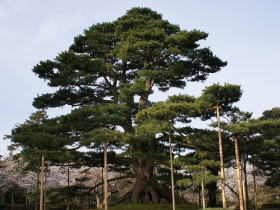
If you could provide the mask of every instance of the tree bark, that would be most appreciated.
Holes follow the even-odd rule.
[[[132,165],[136,180],[132,191],[131,200],[134,203],[160,203],[160,191],[156,185],[152,180],[154,168],[152,164],[147,163],[145,157],[132,157]],[[155,141],[151,140],[152,141],[135,144],[130,145],[132,151],[139,153],[145,154],[146,153],[155,152],[156,148]],[[142,110],[145,108],[147,101],[154,83],[153,79],[147,78],[145,81],[145,86],[144,93],[140,96],[138,108],[140,112]]]
[[[217,205],[217,182],[214,182],[207,184],[208,194],[209,201],[209,205],[207,206],[212,207],[216,207]]]
[[[235,143],[235,147],[236,163],[236,167],[237,179],[239,195],[240,210],[244,210],[244,201],[243,196],[242,183],[241,168],[239,154],[238,142],[238,138],[237,137],[233,137],[233,139]]]
[[[26,198],[25,203],[27,206],[28,202],[28,190],[26,188]]]
[[[134,157],[132,158],[132,162],[133,170],[135,175],[136,181],[133,188],[131,197],[131,201],[134,203],[160,203],[161,200],[160,191],[157,185],[153,179],[152,179],[154,175],[154,166],[148,162],[146,161],[145,157]],[[154,139],[153,139],[147,143],[142,143],[138,145],[132,145],[132,150],[138,152],[139,154],[152,153],[156,151],[156,143]],[[172,199],[170,195],[170,200],[168,201],[172,201]]]
[[[139,111],[143,110],[144,109],[146,104],[148,100],[149,95],[154,83],[155,82],[151,79],[146,79],[145,84],[145,91],[143,95],[141,95],[139,102]]]
[[[14,200],[14,196],[12,192],[11,197],[11,204],[14,205],[15,204]]]
[[[95,195],[96,199],[96,205],[97,209],[99,209],[103,207],[100,196],[98,196],[100,195],[96,193]]]
[[[141,202],[150,203],[159,203],[159,199],[158,194],[156,190],[152,184],[150,179],[153,175],[153,167],[146,164],[144,159],[142,158],[137,158],[137,160],[134,160],[133,169],[135,173],[136,182],[135,183],[132,191],[131,200],[134,203],[143,203]]]
[[[225,182],[224,165],[223,154],[222,137],[221,133],[220,118],[220,108],[219,106],[215,106],[216,110],[218,126],[218,130],[219,144],[220,163],[221,182],[222,194],[222,198],[223,208],[227,208],[226,205],[225,188]]]

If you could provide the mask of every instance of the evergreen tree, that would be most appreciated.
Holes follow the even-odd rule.
[[[243,203],[246,209],[247,200],[242,201],[244,192],[242,192],[242,178],[240,174],[238,174],[240,170],[239,168],[240,164],[239,153],[239,147],[242,154],[248,155],[247,161],[248,160],[255,165],[258,164],[258,166],[268,173],[266,175],[271,175],[268,180],[268,184],[272,180],[276,180],[277,184],[277,171],[274,178],[274,174],[270,174],[273,170],[278,171],[277,166],[278,159],[274,162],[273,155],[278,155],[277,150],[274,145],[267,142],[276,141],[279,134],[280,123],[279,119],[275,118],[270,118],[262,117],[258,119],[252,119],[242,122],[238,122],[227,125],[225,129],[229,131],[235,143],[236,162],[239,187],[240,206],[243,210]],[[267,164],[267,160],[262,157],[269,157],[272,163],[277,163],[275,165],[271,164]],[[268,139],[269,133],[271,134],[274,133],[272,137],[276,138],[272,140]],[[242,143],[239,146],[239,141]],[[267,156],[264,154],[268,154]]]
[[[147,185],[153,177],[155,162],[150,157],[150,153],[156,153],[158,149],[156,139],[150,136],[143,139],[136,136],[135,123],[135,115],[140,111],[150,106],[149,98],[156,86],[159,91],[165,91],[173,87],[184,88],[187,81],[193,82],[206,80],[209,74],[217,72],[226,64],[213,54],[209,48],[199,48],[199,41],[207,38],[208,34],[197,30],[190,31],[182,30],[176,25],[170,23],[159,14],[147,8],[133,8],[123,16],[112,22],[96,24],[85,30],[83,35],[75,37],[73,45],[66,51],[61,53],[53,60],[41,61],[33,70],[39,77],[48,81],[48,85],[57,89],[54,93],[47,93],[35,98],[33,105],[38,108],[60,107],[66,105],[79,108],[89,108],[110,103],[115,104],[121,104],[127,107],[125,124],[120,127],[131,137],[125,142],[136,180],[132,195],[132,202],[140,202],[144,200],[144,196],[148,194],[153,202],[159,202],[158,194],[152,186]],[[83,123],[75,132],[82,135],[91,125]]]
[[[280,126],[272,126],[262,130],[262,136],[263,138],[261,147],[258,147],[254,152],[254,156],[253,163],[259,168],[263,170],[268,177],[266,184],[272,187],[280,187],[280,170],[279,172],[280,165]],[[261,115],[260,120],[267,120],[276,121],[276,122],[280,120],[280,107],[275,107],[270,110],[264,111],[262,117]],[[260,145],[259,141],[257,145]]]

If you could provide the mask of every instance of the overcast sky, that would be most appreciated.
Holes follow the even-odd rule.
[[[36,77],[31,70],[40,60],[53,59],[58,53],[67,49],[73,41],[73,37],[82,33],[84,29],[96,23],[116,20],[120,16],[124,15],[127,10],[133,7],[149,7],[162,14],[164,18],[186,30],[198,29],[209,33],[209,38],[203,42],[203,46],[209,46],[215,54],[224,60],[228,61],[228,65],[220,72],[210,76],[206,82],[189,84],[185,89],[179,92],[198,96],[202,88],[215,82],[239,84],[243,91],[242,100],[237,104],[242,110],[254,112],[254,117],[260,116],[263,111],[280,105],[279,88],[280,36],[280,0],[159,0],[50,0],[0,0],[0,68],[1,72],[0,83],[1,96],[0,111],[0,154],[7,154],[6,147],[10,142],[2,139],[5,134],[9,134],[11,130],[16,124],[24,122],[35,109],[32,106],[33,98],[38,94],[49,92],[50,90],[44,82]],[[48,112],[52,117],[69,111],[65,107]],[[160,94],[153,98],[153,100],[163,100],[168,96]],[[167,94],[179,93],[177,89]]]

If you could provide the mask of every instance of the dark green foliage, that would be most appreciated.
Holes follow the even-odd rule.
[[[202,91],[202,95],[198,98],[199,102],[199,110],[201,115],[204,119],[208,119],[214,116],[215,116],[215,107],[220,107],[220,115],[227,115],[232,117],[232,114],[234,117],[234,113],[239,111],[238,108],[233,106],[234,103],[239,101],[242,95],[242,93],[241,89],[239,85],[227,84],[221,85],[217,83],[207,87]]]
[[[52,61],[41,61],[33,70],[39,77],[47,80],[50,87],[59,87],[59,90],[51,94],[45,94],[36,98],[33,104],[38,108],[62,106],[66,104],[73,105],[91,105],[108,101],[118,101],[118,94],[122,92],[121,89],[125,87],[129,84],[129,89],[136,85],[140,88],[142,82],[142,87],[138,91],[141,96],[145,91],[145,81],[149,78],[161,90],[166,90],[172,87],[185,87],[185,79],[193,81],[205,80],[209,74],[219,71],[226,63],[215,57],[211,51],[207,48],[199,48],[198,41],[207,38],[207,33],[195,30],[191,31],[182,30],[178,27],[161,18],[161,15],[147,8],[135,8],[128,11],[126,15],[113,22],[97,24],[92,26],[81,35],[75,38],[74,43],[69,50],[60,54]]]
[[[273,124],[272,122],[270,127],[263,130],[263,136],[265,139],[263,142],[263,150],[259,153],[256,155],[255,164],[261,169],[265,171],[267,176],[269,176],[268,180],[267,180],[266,184],[272,187],[279,187],[280,185],[280,145],[280,108],[278,107],[273,108],[273,109],[263,112],[263,116],[259,119],[264,120],[270,120],[274,122]]]

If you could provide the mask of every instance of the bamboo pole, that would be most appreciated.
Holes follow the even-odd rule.
[[[218,132],[219,142],[219,146],[220,164],[221,182],[222,194],[222,198],[223,208],[227,208],[226,204],[225,187],[225,180],[224,165],[223,152],[222,137],[221,133],[220,118],[220,106],[215,106],[216,110],[218,126]]]
[[[104,146],[104,210],[108,210],[108,178],[107,163],[108,163],[107,158],[107,144],[105,141]]]
[[[235,135],[233,138],[235,145],[236,164],[237,181],[238,183],[239,199],[240,206],[240,210],[245,210],[244,207],[243,193],[242,186],[242,185],[241,168],[239,155],[238,140],[238,139]]]
[[[40,191],[40,210],[45,210],[43,209],[44,207],[43,203],[44,205],[43,199],[44,201],[44,155],[42,155],[41,162],[41,176]]]
[[[169,132],[169,143],[170,159],[170,164],[171,168],[170,166],[171,174],[171,179],[172,195],[172,206],[173,210],[175,210],[175,198],[174,183],[174,175],[173,162],[172,147],[172,142],[171,135]]]

